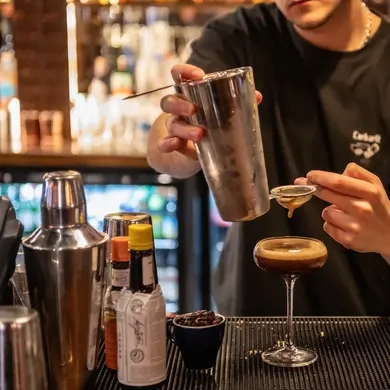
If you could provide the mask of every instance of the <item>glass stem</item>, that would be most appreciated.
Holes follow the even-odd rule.
[[[294,347],[294,338],[293,315],[293,300],[294,286],[296,281],[298,277],[293,275],[289,275],[284,277],[287,289],[287,327],[286,342],[286,346],[290,348]]]

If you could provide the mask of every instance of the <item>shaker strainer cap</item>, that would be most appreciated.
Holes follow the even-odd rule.
[[[46,173],[43,178],[43,183],[41,199],[41,207],[42,227],[47,228],[52,228],[72,226],[86,222],[86,201],[83,186],[83,182],[80,173],[73,171],[57,171]]]

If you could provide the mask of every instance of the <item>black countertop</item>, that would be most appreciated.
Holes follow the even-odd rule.
[[[228,318],[224,341],[215,368],[207,372],[186,370],[180,357],[180,353],[172,343],[168,342],[168,379],[162,389],[168,390],[288,390],[322,389],[327,390],[390,390],[390,318],[365,317],[355,318],[346,317],[324,318],[295,318],[295,341],[297,346],[312,348],[319,354],[318,360],[310,366],[299,368],[278,368],[262,363],[261,352],[274,345],[276,341],[283,339],[285,322],[285,318],[245,318]],[[122,389],[116,379],[116,373],[106,369],[104,361],[104,349],[102,344],[99,356],[99,363],[96,383],[94,389],[99,390],[115,390]]]

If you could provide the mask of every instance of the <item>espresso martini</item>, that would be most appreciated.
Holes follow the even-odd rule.
[[[327,250],[324,244],[320,241],[314,239],[302,237],[274,237],[274,238],[262,240],[256,246],[254,252],[254,258],[259,268],[285,275],[300,275],[309,272],[314,269],[324,266],[327,258]]]
[[[283,236],[264,239],[258,242],[253,252],[255,261],[258,267],[264,270],[277,273],[284,279],[287,289],[287,326],[286,343],[284,347],[277,346],[263,352],[262,357],[263,361],[269,364],[281,367],[300,367],[312,364],[317,358],[317,354],[310,349],[297,347],[294,345],[293,338],[294,329],[293,322],[293,291],[295,283],[299,276],[321,267],[325,265],[327,258],[327,250],[325,245],[320,240],[305,237]]]

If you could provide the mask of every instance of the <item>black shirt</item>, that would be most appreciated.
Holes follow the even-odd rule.
[[[274,4],[260,4],[249,8],[240,8],[228,15],[213,21],[206,27],[201,37],[193,45],[193,51],[188,62],[209,72],[250,65],[254,70],[256,88],[264,95],[259,112],[269,184],[269,188],[290,183],[314,168],[342,173],[348,163],[354,161],[378,175],[389,191],[390,184],[390,24],[384,20],[375,35],[362,50],[346,53],[333,52],[317,48],[302,39]],[[323,230],[322,210],[328,204],[316,198],[296,211],[292,219],[287,218],[286,211],[274,202],[269,213],[253,221],[235,224],[229,229],[220,260],[213,278],[213,291],[219,312],[228,315],[285,315],[286,295],[284,282],[278,276],[259,270],[253,261],[252,252],[258,240],[269,236],[292,235],[315,237],[323,241],[328,248],[329,256],[325,267],[299,279],[295,288],[294,314],[299,315],[385,315],[390,316],[390,266],[377,254],[362,254],[346,249],[331,239]]]

